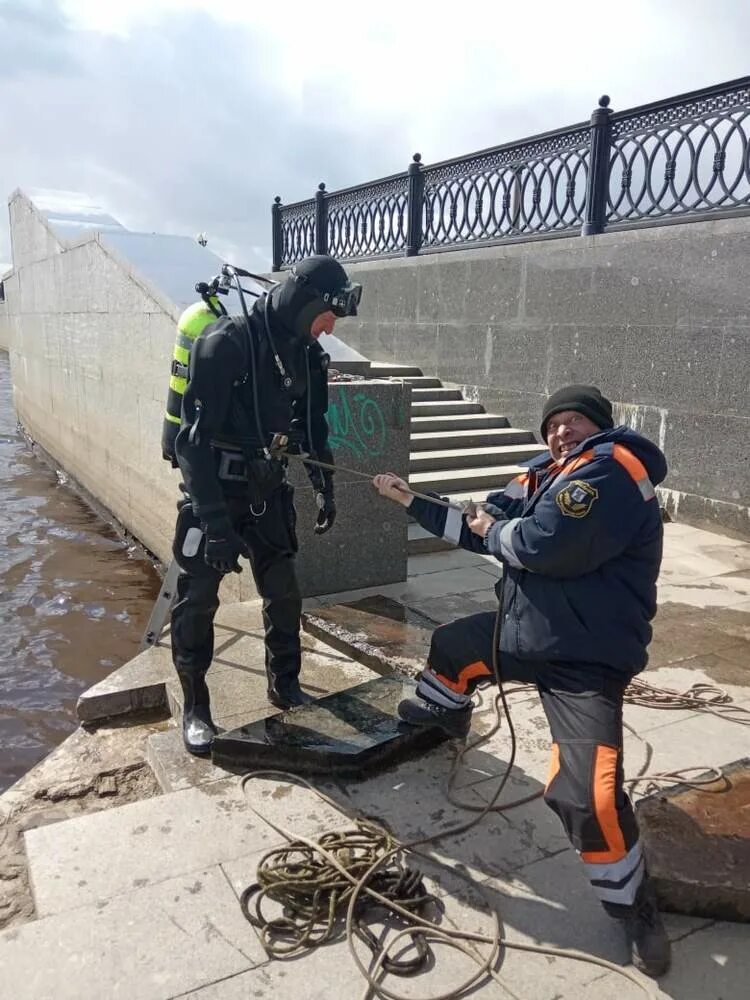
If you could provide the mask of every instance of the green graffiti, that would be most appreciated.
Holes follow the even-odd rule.
[[[346,450],[350,452],[357,458],[382,455],[386,444],[387,434],[385,419],[378,401],[360,392],[352,395],[339,388],[338,399],[329,402],[327,417],[329,428],[329,445],[333,451]]]

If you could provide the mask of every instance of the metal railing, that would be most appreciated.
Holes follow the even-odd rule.
[[[653,225],[750,211],[750,76],[623,112],[613,112],[605,95],[587,122],[429,166],[416,153],[406,172],[329,194],[321,183],[314,199],[284,206],[278,196],[273,206],[273,270],[280,270],[313,253],[330,253],[342,261],[417,254],[559,235],[589,235],[636,225]]]

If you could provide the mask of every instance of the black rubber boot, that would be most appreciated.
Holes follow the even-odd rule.
[[[634,966],[645,975],[655,978],[662,976],[668,971],[671,961],[671,945],[659,911],[653,884],[646,875],[638,890],[634,904],[630,906],[621,906],[605,903],[605,908],[609,914],[622,922],[631,950],[631,959]]]
[[[211,718],[209,694],[204,675],[194,676],[188,673],[177,671],[184,697],[182,728],[184,746],[188,752],[196,756],[208,756],[217,731]]]
[[[283,710],[308,704],[316,700],[305,692],[300,688],[298,675],[283,675],[278,677],[268,674],[268,687],[267,696],[271,704]]]
[[[437,727],[441,729],[451,738],[462,740],[466,738],[470,729],[473,705],[469,704],[462,708],[451,709],[440,706],[432,702],[418,698],[406,699],[400,702],[397,710],[399,718],[410,725],[426,727]]]

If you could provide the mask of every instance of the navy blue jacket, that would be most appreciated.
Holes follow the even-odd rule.
[[[469,530],[464,515],[415,498],[408,510],[424,528],[467,549],[494,555],[505,567],[498,589],[503,609],[500,650],[521,659],[570,661],[603,664],[629,677],[643,669],[652,632],[650,622],[656,611],[656,583],[662,555],[663,529],[654,487],[664,480],[667,469],[665,457],[655,444],[623,425],[592,436],[567,455],[558,467],[548,452],[526,465],[529,471],[511,482],[504,491],[488,494],[486,508],[497,520],[483,540]]]

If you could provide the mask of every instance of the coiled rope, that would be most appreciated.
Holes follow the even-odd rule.
[[[505,810],[537,797],[537,793],[511,803],[498,804],[515,762],[517,740],[497,661],[501,615],[498,607],[493,637],[493,670],[499,688],[494,701],[496,720],[492,728],[458,753],[448,781],[448,795],[465,754],[488,740],[501,727],[503,714],[507,722],[510,741],[509,759],[493,798],[483,807],[471,806],[476,815],[448,830],[402,843],[373,820],[356,819],[353,830],[326,833],[316,841],[292,832],[265,816],[249,800],[250,809],[289,843],[287,847],[268,851],[259,863],[257,880],[242,893],[241,904],[246,918],[257,928],[268,953],[278,957],[295,955],[331,939],[342,916],[347,942],[353,960],[366,983],[362,1000],[375,996],[389,1000],[408,1000],[385,985],[382,978],[390,971],[413,974],[426,963],[430,943],[440,942],[467,955],[477,967],[462,984],[429,1000],[457,1000],[478,983],[489,978],[503,985],[496,968],[502,947],[594,964],[632,981],[646,996],[654,997],[652,988],[626,969],[604,959],[572,950],[510,942],[502,934],[499,914],[483,888],[458,869],[448,869],[480,893],[493,924],[489,935],[440,926],[419,913],[431,902],[418,873],[406,864],[407,855],[421,856],[432,863],[443,864],[420,849],[468,832],[490,813]],[[374,964],[367,968],[357,951],[354,938],[363,939],[364,918],[377,908],[399,918],[406,925],[384,944],[378,946]],[[337,811],[340,805],[300,776],[280,771],[255,771],[244,775],[240,783],[244,792],[252,778],[275,778],[305,786]],[[408,969],[400,970],[393,950],[405,936],[421,943]],[[262,907],[265,900],[272,900],[283,907],[282,917],[264,917]],[[484,956],[476,945],[490,946]],[[389,886],[400,887],[390,893],[381,891]],[[403,889],[411,881],[415,888],[409,892]],[[372,951],[373,936],[365,941]]]
[[[456,1000],[482,980],[490,978],[501,984],[496,968],[502,947],[593,964],[627,978],[651,998],[654,989],[624,968],[597,957],[572,950],[510,942],[502,935],[499,915],[483,888],[462,871],[450,868],[451,874],[464,880],[480,894],[493,922],[490,934],[479,934],[436,924],[424,915],[439,902],[426,888],[420,872],[405,862],[409,854],[442,865],[441,861],[419,849],[467,832],[491,812],[503,812],[539,797],[541,791],[507,803],[498,803],[516,759],[516,737],[505,692],[499,676],[496,651],[493,664],[499,688],[493,703],[496,719],[490,730],[459,750],[453,763],[446,787],[446,798],[457,807],[476,813],[470,820],[438,834],[401,843],[382,826],[369,819],[355,819],[354,829],[326,832],[316,841],[292,832],[268,819],[250,803],[254,812],[288,841],[287,846],[268,851],[259,862],[257,880],[241,894],[242,912],[255,927],[268,954],[277,958],[300,954],[340,936],[342,919],[350,953],[366,984],[362,1000],[375,996],[393,1000],[408,1000],[384,986],[384,974],[415,975],[431,960],[430,944],[439,942],[462,952],[477,964],[474,973],[462,984],[429,1000]],[[625,692],[625,702],[652,708],[706,712],[743,725],[750,725],[750,711],[733,703],[730,695],[713,685],[696,684],[683,692],[660,688],[636,678]],[[481,807],[458,799],[452,789],[466,754],[491,738],[501,727],[503,714],[508,724],[511,752],[499,785],[490,802]],[[724,777],[720,769],[686,768],[652,775],[640,774],[626,784],[667,782],[698,786],[714,784]],[[384,945],[379,944],[365,922],[384,910],[405,925]],[[276,778],[305,786],[337,811],[342,806],[299,776],[279,771],[257,771],[243,776],[242,789],[255,777]],[[373,955],[374,962],[367,969],[354,946],[355,937],[364,943]],[[414,958],[395,958],[395,948],[407,936],[414,950]],[[262,905],[268,900],[282,906],[282,917],[265,916]],[[685,773],[696,770],[713,772],[699,779],[687,779]],[[499,616],[496,621],[493,651],[497,649]],[[476,946],[490,946],[484,956]]]

